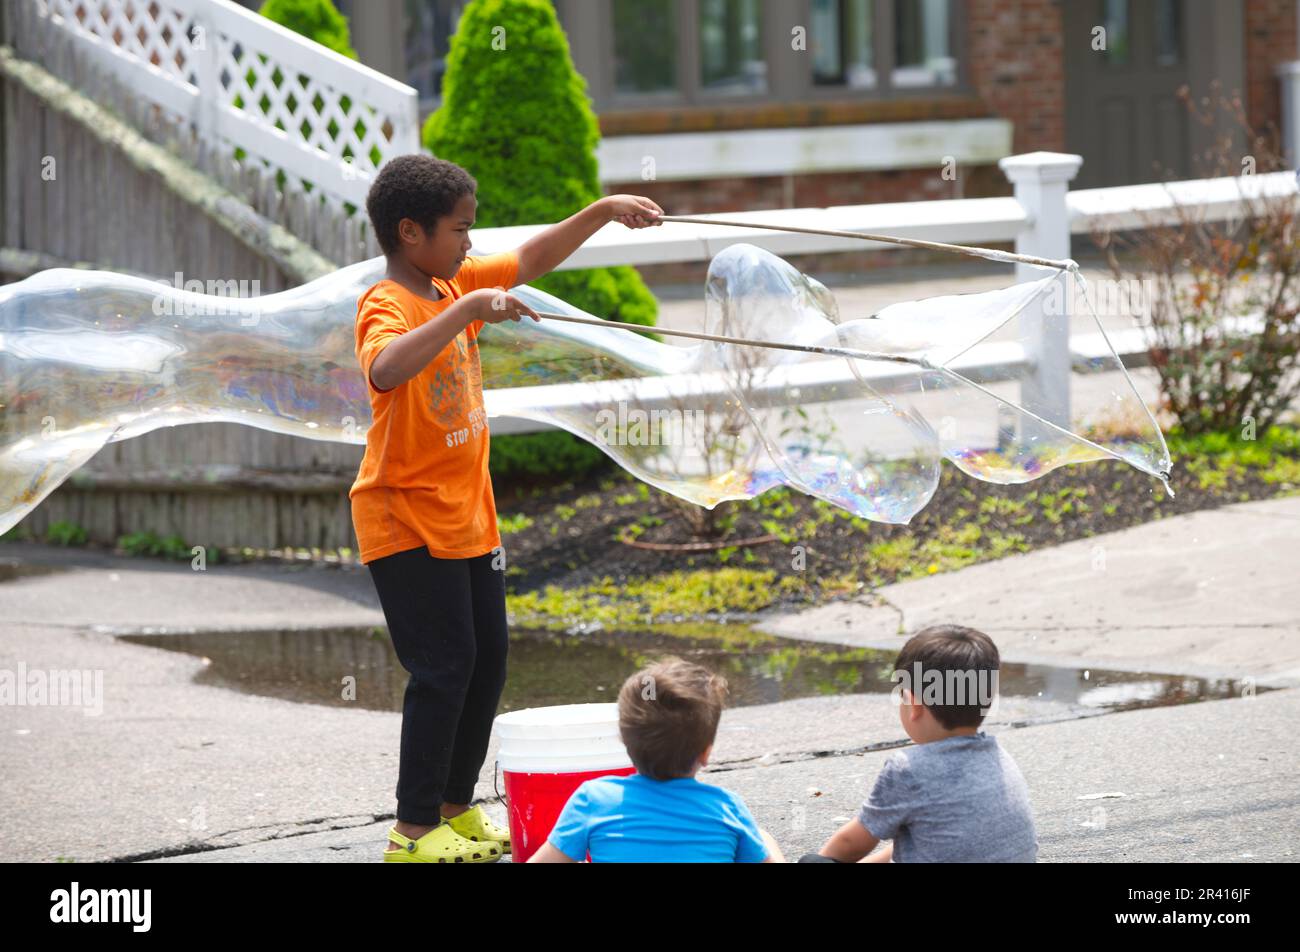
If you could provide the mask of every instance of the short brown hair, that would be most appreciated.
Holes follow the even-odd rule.
[[[928,627],[917,633],[904,644],[895,661],[894,670],[905,672],[911,680],[919,670],[922,679],[928,671],[940,671],[945,685],[953,684],[957,677],[973,677],[978,680],[981,672],[998,672],[1001,659],[995,644],[986,634],[972,628],[958,625],[938,625]],[[960,727],[979,726],[983,721],[987,707],[977,696],[972,703],[929,703],[924,705],[945,729],[952,730]],[[925,695],[925,690],[913,681],[909,686],[919,703]],[[969,700],[969,696],[962,697],[950,696],[944,691],[943,701]]]
[[[667,657],[626,678],[620,691],[618,701],[620,735],[637,772],[652,779],[664,780],[689,776],[697,758],[713,743],[728,691],[726,678],[699,665],[674,657]]]

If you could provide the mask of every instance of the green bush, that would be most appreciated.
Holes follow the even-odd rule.
[[[593,445],[562,431],[491,437],[489,467],[493,480],[543,480],[552,478],[577,479],[610,463],[609,458],[599,449]]]
[[[477,227],[498,227],[563,221],[602,196],[595,153],[600,131],[582,77],[574,68],[565,35],[549,0],[470,0],[451,39],[440,108],[429,116],[421,133],[424,146],[436,156],[465,167],[478,181]],[[632,266],[551,272],[531,284],[594,315],[612,320],[652,327],[657,319],[657,302]],[[494,438],[491,457],[494,475],[575,476],[575,468],[587,471],[607,460],[602,452],[565,432]],[[491,347],[490,334],[484,337],[484,347]]]
[[[162,538],[150,531],[122,535],[118,540],[118,547],[128,554],[135,556],[163,557],[189,560],[192,556],[191,548],[180,536],[174,535]]]
[[[52,544],[65,545],[85,545],[88,537],[84,528],[68,521],[55,521],[48,526],[46,534],[46,541]]]
[[[1254,173],[1291,171],[1274,135],[1259,134],[1246,123],[1239,99],[1222,96],[1212,84],[1212,96],[1195,103],[1184,87],[1178,94],[1195,120],[1208,126],[1219,116],[1227,117],[1232,136],[1214,132],[1213,147],[1197,158],[1197,177],[1234,179],[1241,208],[1227,221],[1206,222],[1202,207],[1195,203],[1175,203],[1172,222],[1143,227],[1134,235],[1104,231],[1098,235],[1114,278],[1135,278],[1141,287],[1153,287],[1146,324],[1150,335],[1149,363],[1159,377],[1162,403],[1185,435],[1215,434],[1251,428],[1263,432],[1283,420],[1300,395],[1300,242],[1296,238],[1300,207],[1294,195],[1253,194],[1244,184],[1254,176],[1243,172],[1242,154],[1252,158]],[[1255,326],[1243,329],[1237,321],[1251,317]]]
[[[263,16],[342,55],[357,60],[358,56],[351,46],[348,22],[330,0],[265,0],[258,12]]]

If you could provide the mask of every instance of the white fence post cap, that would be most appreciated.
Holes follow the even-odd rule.
[[[1006,157],[999,160],[999,167],[1011,182],[1032,182],[1069,181],[1073,179],[1083,164],[1083,156],[1071,154],[1040,151],[1030,153]]]

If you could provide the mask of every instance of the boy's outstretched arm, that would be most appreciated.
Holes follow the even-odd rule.
[[[823,846],[819,851],[819,855],[831,857],[842,862],[856,863],[871,852],[880,841],[855,818],[845,823]]]
[[[519,263],[516,284],[526,284],[550,272],[568,257],[600,228],[613,221],[619,221],[630,228],[640,228],[663,224],[656,219],[664,212],[655,202],[642,196],[620,194],[602,197],[575,214],[529,239],[518,247]]]
[[[384,392],[391,390],[415,376],[475,319],[497,324],[506,320],[519,320],[526,315],[539,320],[535,311],[510,294],[489,288],[481,288],[464,295],[443,311],[417,328],[394,337],[373,360],[370,369],[370,379],[375,388]]]

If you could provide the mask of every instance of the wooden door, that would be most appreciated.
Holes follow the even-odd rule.
[[[1196,97],[1209,93],[1211,79],[1219,78],[1226,92],[1243,89],[1242,51],[1244,44],[1241,0],[1072,0],[1064,4],[1067,150],[1084,156],[1084,164],[1072,187],[1079,188],[1160,181],[1169,178],[1192,178],[1203,173],[1196,154],[1210,147],[1214,133],[1195,121],[1176,93],[1186,83]],[[1095,29],[1105,27],[1105,50],[1094,50]]]

